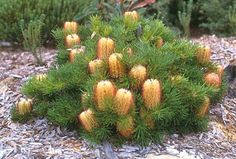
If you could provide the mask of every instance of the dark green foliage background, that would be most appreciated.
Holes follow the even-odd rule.
[[[73,18],[77,13],[82,11],[92,0],[0,0],[0,40],[6,40],[12,42],[17,42],[22,43],[22,35],[20,27],[23,20],[23,25],[27,26],[30,21],[36,20],[43,16],[45,17],[43,22],[45,23],[43,30],[43,42],[45,43],[52,39],[51,30],[62,26],[65,21],[69,20],[73,20]]]
[[[146,19],[142,18],[139,22],[124,21],[122,17],[113,18],[109,23],[103,22],[100,17],[91,17],[91,22],[84,26],[81,26],[79,34],[82,40],[81,45],[85,46],[86,50],[84,54],[77,55],[75,63],[68,62],[68,52],[64,45],[64,32],[60,29],[55,30],[53,34],[57,40],[58,48],[57,62],[58,66],[49,71],[47,78],[42,81],[37,81],[34,77],[26,83],[22,90],[25,95],[34,99],[33,116],[45,117],[54,123],[70,129],[76,129],[83,136],[91,141],[98,143],[108,140],[114,143],[121,143],[126,140],[117,134],[115,125],[118,120],[125,122],[127,116],[118,116],[114,111],[112,101],[108,100],[106,103],[106,111],[98,111],[93,100],[93,87],[99,81],[108,79],[115,83],[116,87],[130,89],[130,84],[135,81],[128,76],[128,75],[119,79],[111,79],[107,70],[107,66],[100,72],[90,75],[87,66],[90,60],[96,59],[96,47],[98,39],[102,36],[108,36],[114,40],[116,45],[115,52],[123,53],[122,63],[125,65],[127,73],[134,65],[141,64],[147,67],[148,73],[148,78],[158,79],[161,83],[163,96],[161,104],[153,110],[148,111],[148,115],[153,117],[155,124],[154,129],[148,128],[139,115],[140,108],[145,108],[141,96],[141,90],[132,90],[135,98],[135,110],[131,113],[135,118],[135,131],[132,137],[128,139],[144,146],[150,142],[161,141],[164,134],[169,133],[185,133],[201,131],[206,129],[208,119],[207,115],[202,118],[196,116],[196,112],[203,102],[204,96],[208,96],[212,101],[216,102],[221,96],[225,87],[223,82],[222,88],[216,88],[206,85],[202,79],[207,69],[214,71],[215,65],[211,63],[202,65],[197,62],[195,56],[196,50],[199,46],[185,40],[176,38],[173,32],[169,29],[159,20]],[[77,120],[77,114],[88,108],[94,109],[99,126],[89,133],[83,130]],[[165,42],[164,46],[160,48],[155,47],[155,41],[158,37],[162,37]],[[86,91],[90,96],[81,105],[81,94]],[[134,56],[129,56],[125,50],[129,46],[134,52]],[[180,80],[173,80],[172,77],[181,76]],[[90,35],[96,30],[96,35],[91,39]],[[18,119],[13,113],[14,120]],[[105,31],[104,28],[111,28]]]
[[[114,0],[42,0],[0,0],[0,40],[4,40],[12,42],[17,42],[21,44],[22,40],[22,34],[20,28],[21,22],[26,28],[30,21],[34,21],[43,16],[45,17],[44,21],[45,25],[44,25],[42,37],[44,44],[52,40],[51,30],[62,26],[64,21],[74,20],[82,24],[87,22],[90,16],[97,14],[103,17],[107,22],[117,16],[123,14],[120,5],[116,4]],[[229,11],[234,12],[234,19],[236,19],[236,0],[193,0],[194,4],[192,12],[191,23],[191,28],[204,28],[213,33],[224,35],[236,35],[236,20],[232,21],[229,20]],[[183,2],[189,0],[157,0],[156,3],[147,6],[143,8],[138,9],[139,13],[145,17],[149,18],[152,17],[161,19],[166,25],[179,32],[181,32],[181,26],[178,19],[178,11],[182,11],[183,6]],[[126,5],[129,4],[127,0]]]

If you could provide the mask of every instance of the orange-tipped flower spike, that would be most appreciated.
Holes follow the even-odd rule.
[[[135,66],[131,69],[129,73],[130,77],[135,79],[135,83],[131,84],[132,88],[140,88],[145,80],[146,80],[147,76],[147,71],[145,67],[141,65],[136,65],[138,66]]]
[[[78,29],[78,24],[76,22],[72,21],[73,22],[65,22],[64,25],[64,31],[66,32],[73,33],[73,34],[77,33]]]
[[[128,90],[124,89],[119,89],[116,94],[114,99],[116,108],[116,111],[118,115],[124,115],[128,114],[130,110],[134,105],[134,101],[132,93]]]
[[[139,16],[137,11],[128,11],[124,13],[124,16],[125,20],[134,21],[138,21],[139,20]]]
[[[114,52],[115,44],[113,40],[109,38],[105,38],[103,37],[99,39],[97,46],[97,58],[100,59],[106,59]]]
[[[77,49],[79,48],[75,49],[72,49],[69,54],[69,60],[72,64],[74,61],[76,56],[82,53],[84,53],[82,49]]]
[[[128,138],[133,134],[134,130],[134,121],[132,116],[128,116],[124,121],[118,121],[116,126],[119,133],[120,134],[124,137]]]
[[[212,86],[217,87],[217,88],[221,86],[221,79],[219,75],[215,73],[209,73],[205,75],[204,80],[206,84]]]
[[[125,72],[125,69],[121,61],[122,57],[122,54],[116,53],[112,53],[114,54],[110,55],[109,60],[108,58],[109,72],[111,77],[114,78],[118,78],[124,76]]]
[[[203,47],[198,49],[196,54],[197,60],[198,62],[202,64],[209,63],[210,61],[211,54],[211,50],[210,47],[206,46],[207,47]]]
[[[41,81],[42,81],[47,78],[47,75],[45,74],[39,74],[35,76],[36,80]]]
[[[199,117],[203,117],[208,113],[210,105],[210,99],[206,96],[205,95],[204,100],[202,104],[198,110],[197,112],[197,116]]]
[[[32,104],[33,104],[31,99],[25,100],[27,99],[23,99],[19,101],[16,105],[16,109],[20,115],[23,115],[31,112],[32,110]]]
[[[150,128],[154,128],[155,124],[153,119],[151,115],[147,113],[149,112],[143,108],[141,108],[140,111],[140,116],[141,118],[144,122],[146,126]]]
[[[83,112],[79,114],[78,118],[81,124],[86,131],[91,132],[93,128],[97,127],[98,125],[94,115],[94,113],[91,109],[87,109],[89,110],[83,111]]]
[[[153,109],[156,105],[160,104],[161,100],[161,86],[159,81],[155,79],[149,79],[145,81],[142,88],[142,95],[144,103],[146,107],[146,108],[151,109]]]
[[[114,95],[115,97],[116,90],[115,86],[109,81],[108,80],[104,80],[104,81],[97,82],[99,83],[95,86],[94,91],[94,95],[98,110],[103,110],[105,109],[105,105],[104,104],[107,98],[108,99],[113,99]]]
[[[95,60],[89,62],[88,66],[89,68],[89,72],[92,74],[96,72],[103,67],[103,61],[99,59],[95,59]]]
[[[65,41],[65,45],[66,43],[67,48],[71,48],[76,45],[80,44],[80,37],[76,34],[69,34],[71,35],[67,35]]]

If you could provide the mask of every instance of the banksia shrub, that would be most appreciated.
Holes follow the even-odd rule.
[[[32,104],[33,104],[31,99],[26,99],[28,100],[25,99],[23,99],[19,101],[16,105],[16,109],[19,114],[22,115],[29,113],[32,111]]]
[[[98,125],[94,115],[94,113],[91,109],[87,109],[89,110],[83,111],[83,112],[79,114],[78,118],[81,124],[86,131],[91,132],[93,128],[97,127]]]
[[[198,48],[196,55],[197,61],[202,64],[209,63],[210,61],[211,53],[211,49],[207,46],[205,47]]]
[[[149,79],[145,81],[142,88],[142,97],[145,105],[147,109],[152,109],[159,104],[160,104],[161,100],[161,86],[159,81],[155,79]]]
[[[105,110],[105,104],[106,100],[111,100],[115,96],[116,90],[115,86],[109,81],[107,80],[103,81],[98,82],[94,89],[94,97],[97,105],[96,105],[98,110]]]
[[[95,59],[95,60],[90,61],[88,65],[89,71],[91,74],[95,73],[96,72],[102,68],[103,66],[103,61],[99,59]]]
[[[71,48],[76,45],[80,44],[80,37],[76,34],[69,34],[71,35],[67,35],[65,41],[65,45],[66,43],[67,48]]]
[[[109,60],[108,58],[109,71],[111,77],[114,78],[118,78],[124,76],[125,72],[125,69],[121,61],[123,55],[118,53],[112,53],[114,54],[110,55]]]
[[[39,74],[35,76],[36,80],[38,81],[42,81],[47,78],[47,75],[45,74]]]
[[[99,39],[97,46],[97,58],[100,59],[105,59],[107,58],[114,52],[115,44],[113,40],[109,38],[105,38],[103,37]]]
[[[130,77],[134,79],[135,80],[133,84],[132,82],[132,88],[140,88],[145,80],[146,80],[147,76],[147,71],[145,67],[141,65],[137,65],[135,66],[131,69],[129,73]]]
[[[205,83],[208,85],[216,87],[220,87],[221,85],[221,79],[219,75],[215,73],[207,73],[204,78]]]
[[[167,132],[192,132],[206,128],[207,118],[203,118],[208,111],[210,100],[216,102],[223,94],[225,82],[222,78],[222,68],[217,68],[210,60],[210,48],[202,48],[195,52],[199,46],[185,40],[178,39],[170,29],[166,28],[164,24],[158,20],[140,18],[139,22],[136,12],[125,13],[124,17],[115,17],[108,22],[103,22],[100,17],[96,16],[91,18],[91,22],[81,27],[80,32],[82,39],[83,55],[79,56],[79,60],[72,63],[68,62],[68,48],[73,49],[79,47],[79,40],[78,34],[75,42],[69,40],[70,47],[65,41],[66,35],[64,29],[58,29],[53,32],[58,44],[57,67],[49,71],[46,78],[40,83],[41,79],[33,78],[28,81],[22,89],[24,94],[35,100],[35,104],[31,114],[22,115],[18,115],[15,107],[12,112],[14,121],[24,121],[36,115],[40,117],[46,117],[52,122],[71,129],[78,130],[78,119],[85,131],[80,135],[99,144],[105,140],[112,142],[123,142],[127,139],[135,142],[144,146],[152,141],[160,141],[160,137]],[[163,40],[158,41],[157,37],[164,39],[166,44],[163,46]],[[76,52],[70,59],[72,61],[77,53],[77,49]],[[200,97],[204,98],[203,103],[201,103]],[[67,36],[73,39],[74,35]],[[121,53],[114,53],[115,50]],[[40,110],[41,113],[36,113]]]
[[[76,34],[78,30],[78,24],[76,22],[72,21],[73,22],[65,22],[64,25],[64,30],[67,34],[67,32],[72,34]]]
[[[129,90],[123,89],[119,89],[116,93],[114,100],[115,108],[118,115],[124,115],[128,114],[132,107],[134,107],[134,98],[132,94]]]
[[[82,52],[83,54],[83,49],[77,48],[76,49],[72,49],[69,54],[69,60],[72,64],[73,63],[77,55],[81,54]]]
[[[127,116],[126,118],[119,120],[118,121],[116,126],[117,130],[121,136],[122,135],[124,137],[129,138],[134,132],[135,127],[133,126],[135,126],[134,121],[132,116]]]
[[[197,116],[199,117],[203,117],[208,113],[210,105],[210,101],[209,97],[205,96],[204,99],[203,103],[202,103],[197,111]]]

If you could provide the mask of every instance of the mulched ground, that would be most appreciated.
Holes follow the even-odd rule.
[[[35,66],[32,55],[26,52],[20,50],[4,49],[0,50],[0,159],[3,158],[110,158],[157,158],[162,154],[167,154],[172,156],[176,156],[184,158],[196,158],[200,159],[217,158],[222,158],[229,159],[236,158],[236,90],[235,84],[231,84],[228,94],[223,98],[221,102],[212,107],[210,111],[210,121],[208,131],[200,133],[184,135],[174,134],[170,136],[166,136],[163,145],[151,144],[144,148],[128,143],[119,148],[113,147],[108,143],[101,145],[92,145],[82,139],[74,132],[70,132],[55,125],[49,122],[45,119],[34,119],[24,124],[13,123],[10,118],[10,110],[21,97],[23,97],[20,91],[21,87],[27,80],[31,76],[40,73],[47,72],[49,68],[53,66],[55,58],[56,50],[42,49],[44,59],[46,62],[46,66]],[[221,63],[226,67],[231,59],[236,59],[236,37],[228,38],[218,38],[214,36],[205,36],[191,41],[210,46],[213,50],[212,60],[217,63]]]

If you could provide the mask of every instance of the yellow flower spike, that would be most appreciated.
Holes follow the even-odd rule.
[[[94,115],[94,113],[91,109],[87,109],[89,110],[83,111],[83,112],[79,114],[78,118],[81,124],[86,131],[91,132],[93,128],[97,127],[98,125]]]
[[[103,37],[99,39],[97,46],[97,58],[100,59],[106,59],[114,52],[115,44],[113,40],[109,38],[105,38]]]
[[[135,79],[136,80],[135,83],[131,84],[132,88],[140,88],[145,80],[146,80],[147,76],[147,71],[145,67],[141,65],[137,65],[135,66],[131,69],[129,73],[130,77]]]
[[[25,100],[27,99],[23,99],[19,101],[16,105],[16,109],[20,115],[23,115],[31,112],[32,110],[32,104],[33,104],[31,99]]]
[[[105,100],[110,98],[111,100],[115,96],[116,90],[115,86],[108,80],[104,80],[104,81],[97,82],[99,83],[95,86],[94,91],[94,97],[97,105],[97,109],[99,110],[103,110],[105,109],[104,104]]]
[[[110,75],[112,78],[116,78],[123,77],[125,74],[125,68],[120,60],[122,59],[123,55],[118,53],[114,53],[111,55],[110,56],[108,60],[109,70]]]
[[[124,115],[128,114],[130,110],[134,105],[134,99],[132,94],[129,90],[123,89],[119,89],[116,94],[114,100],[117,114],[120,115]]]
[[[142,96],[144,103],[146,107],[146,108],[151,109],[152,109],[158,104],[160,104],[161,100],[162,93],[161,92],[161,86],[159,81],[155,79],[149,79],[145,81],[142,88]]]

